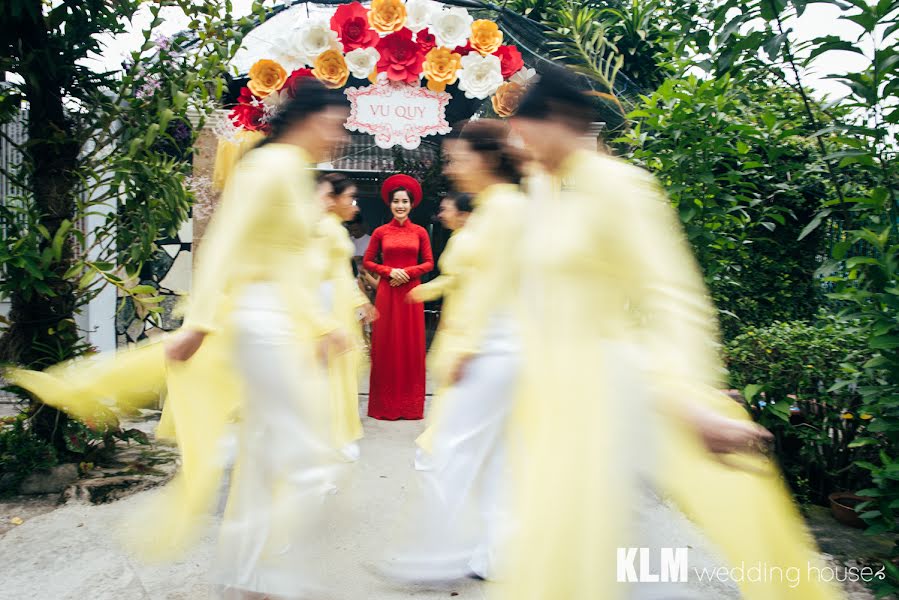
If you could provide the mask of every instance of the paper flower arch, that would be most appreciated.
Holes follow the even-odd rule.
[[[369,9],[358,2],[340,5],[329,19],[306,21],[291,34],[278,41],[272,57],[257,61],[250,70],[248,85],[241,90],[237,105],[228,116],[234,126],[245,131],[267,132],[269,117],[285,99],[291,96],[298,80],[304,77],[315,77],[331,88],[343,88],[351,76],[372,81],[385,80],[419,86],[424,82],[431,91],[444,91],[447,86],[457,83],[467,98],[490,99],[500,117],[513,115],[523,89],[534,75],[534,70],[525,68],[521,53],[514,45],[503,45],[503,33],[493,21],[474,20],[464,8],[442,6],[431,0],[373,0]]]

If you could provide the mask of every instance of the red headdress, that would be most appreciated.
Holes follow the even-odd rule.
[[[422,189],[420,183],[414,178],[408,175],[402,174],[398,174],[390,177],[382,184],[381,191],[381,195],[384,202],[389,205],[391,200],[391,194],[395,189],[402,188],[408,191],[412,204],[413,208],[417,207],[420,203],[422,199]]]

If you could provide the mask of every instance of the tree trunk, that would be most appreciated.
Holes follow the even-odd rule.
[[[74,218],[77,181],[78,153],[81,145],[65,112],[63,90],[74,65],[60,64],[60,39],[50,35],[44,20],[41,0],[29,0],[31,10],[22,10],[8,29],[16,32],[16,46],[22,63],[20,71],[26,83],[25,94],[28,105],[28,142],[24,152],[25,168],[29,178],[30,211],[49,232],[51,240],[62,223]],[[71,265],[73,255],[71,243],[66,242],[60,260],[54,262],[44,271],[44,282],[53,292],[49,294],[33,290],[18,290],[11,295],[10,325],[0,340],[0,361],[41,369],[74,355],[81,339],[74,320],[76,301],[74,285],[63,277]],[[66,416],[35,401],[31,407],[33,431],[42,438],[52,442],[58,450],[65,450],[63,433]],[[13,279],[17,274],[11,269],[7,275]],[[50,244],[49,240],[42,240],[42,249]]]

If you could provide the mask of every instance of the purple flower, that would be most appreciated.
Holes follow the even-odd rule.
[[[157,35],[153,41],[160,50],[170,50],[172,43],[172,38],[167,36],[161,35]]]

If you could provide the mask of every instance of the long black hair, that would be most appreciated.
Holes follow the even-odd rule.
[[[586,131],[596,114],[595,97],[572,70],[556,65],[542,68],[538,81],[530,86],[520,103],[516,113],[516,117],[543,120],[555,119],[561,121],[578,131]]]
[[[523,158],[520,152],[509,143],[509,128],[505,123],[495,119],[478,119],[464,124],[456,135],[456,139],[467,143],[473,151],[487,156],[493,159],[495,175],[513,183],[519,183],[523,175]]]
[[[344,174],[335,172],[319,174],[318,179],[319,182],[326,182],[330,184],[332,188],[334,196],[339,196],[349,189],[356,186],[355,182]]]
[[[346,99],[340,91],[329,89],[316,79],[312,78],[302,78],[296,85],[294,89],[294,96],[286,101],[269,120],[270,133],[262,144],[276,142],[293,126],[333,106],[346,106]]]
[[[461,192],[457,193],[451,193],[446,196],[447,200],[451,201],[459,212],[470,213],[473,211],[473,198],[470,194]]]

